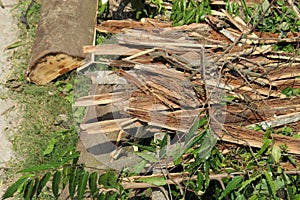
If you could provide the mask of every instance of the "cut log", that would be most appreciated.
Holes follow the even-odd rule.
[[[96,22],[97,0],[88,1],[83,3],[82,1],[78,0],[61,1],[57,0],[48,0],[43,2],[41,10],[41,14],[37,29],[36,38],[32,48],[31,56],[26,73],[26,77],[28,81],[38,84],[46,84],[63,74],[72,70],[80,66],[83,62],[86,55],[83,52],[83,46],[93,44],[94,28]]]

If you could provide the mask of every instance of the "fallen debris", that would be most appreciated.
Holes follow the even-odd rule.
[[[216,134],[221,140],[233,143],[261,147],[263,140],[263,133],[252,129],[263,124],[262,129],[281,127],[287,124],[299,122],[299,97],[287,98],[282,92],[283,88],[288,87],[290,83],[299,84],[297,78],[300,69],[297,64],[297,57],[293,59],[293,63],[289,66],[284,65],[282,57],[268,57],[274,54],[270,46],[253,47],[249,46],[245,50],[224,55],[217,63],[209,64],[223,52],[214,48],[196,39],[190,36],[195,31],[191,27],[201,27],[192,25],[188,32],[170,28],[150,30],[143,30],[125,29],[122,33],[117,35],[117,43],[85,48],[86,52],[92,53],[98,58],[95,63],[107,67],[85,74],[91,77],[94,87],[99,88],[110,85],[111,89],[105,93],[96,92],[88,96],[78,98],[74,106],[85,106],[94,107],[95,113],[93,113],[95,121],[87,121],[81,124],[81,129],[86,133],[82,136],[93,134],[96,138],[99,134],[112,135],[117,132],[129,132],[137,137],[132,131],[144,127],[142,134],[151,135],[158,131],[166,131],[171,134],[187,133],[194,122],[199,117],[203,117],[208,114],[207,110],[211,110],[209,117],[217,117],[216,123],[222,124],[223,134]],[[275,144],[286,144],[289,153],[299,154],[298,144],[300,139],[272,134]],[[103,105],[109,107],[105,114],[97,113],[97,107],[104,109]],[[114,138],[119,142],[127,140],[116,135],[119,139]],[[107,113],[112,113],[111,118],[106,118]],[[210,95],[218,93],[213,99]],[[207,54],[202,54],[205,48]],[[110,51],[113,47],[117,51]],[[226,100],[226,96],[232,100]],[[205,60],[203,56],[210,59]]]
[[[208,16],[205,23],[200,23],[174,27],[168,22],[150,19],[144,19],[140,22],[121,20],[110,20],[97,25],[96,30],[102,33],[109,33],[116,34],[109,43],[98,46],[84,46],[84,52],[93,54],[93,71],[88,71],[87,65],[80,68],[92,81],[92,88],[89,94],[77,99],[75,106],[88,107],[86,116],[81,126],[82,131],[81,138],[83,145],[87,147],[88,151],[98,145],[111,141],[116,145],[112,151],[119,151],[119,147],[131,137],[152,136],[156,133],[162,131],[174,136],[179,134],[178,139],[181,143],[182,135],[188,132],[197,119],[205,117],[209,118],[211,125],[215,131],[214,136],[220,140],[241,145],[248,145],[254,147],[261,147],[264,134],[256,129],[266,130],[271,128],[280,133],[280,128],[288,125],[296,128],[291,135],[296,135],[299,122],[299,108],[300,98],[296,95],[287,94],[286,90],[299,90],[300,62],[299,56],[294,54],[275,51],[271,45],[284,42],[292,44],[299,41],[299,34],[286,33],[287,38],[282,38],[277,34],[256,32],[239,17],[233,17],[223,9],[219,11],[212,11],[212,16]],[[294,137],[271,134],[271,138],[276,145],[286,145],[289,153],[300,154],[297,145],[300,140]],[[107,137],[106,141],[91,142],[92,138],[100,138]],[[101,163],[104,156],[94,155]],[[117,160],[109,160],[111,166]]]

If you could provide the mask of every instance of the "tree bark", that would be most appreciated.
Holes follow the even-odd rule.
[[[31,56],[26,73],[26,77],[28,81],[38,84],[46,84],[63,74],[72,70],[80,66],[83,62],[86,55],[83,52],[83,46],[93,44],[94,32],[94,27],[96,22],[97,0],[84,1],[78,0],[70,0],[66,1],[58,0],[47,0],[42,3],[40,19],[38,25],[35,41],[32,48]]]

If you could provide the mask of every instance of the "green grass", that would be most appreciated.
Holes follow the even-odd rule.
[[[35,85],[30,83],[25,80],[24,75],[26,68],[26,64],[29,59],[31,47],[33,43],[37,24],[39,17],[39,13],[40,5],[35,2],[28,12],[28,21],[31,29],[26,29],[24,24],[19,23],[20,33],[20,41],[23,41],[23,45],[19,46],[15,51],[12,58],[14,63],[12,75],[6,85],[10,89],[10,94],[11,98],[17,101],[21,111],[22,119],[20,119],[20,126],[13,140],[13,144],[16,155],[17,162],[12,163],[14,170],[39,164],[55,161],[59,156],[67,147],[71,146],[75,147],[77,140],[77,133],[75,125],[73,122],[73,114],[70,100],[72,96],[72,87],[75,76],[74,72],[62,77],[58,80],[44,86]],[[14,9],[24,14],[30,2],[31,1],[21,1]],[[52,151],[48,154],[44,156],[44,152],[49,143],[54,138],[57,140]]]
[[[72,72],[45,86],[41,86],[30,83],[25,80],[25,72],[27,67],[27,63],[30,57],[30,52],[35,36],[36,29],[39,18],[39,13],[40,5],[35,2],[28,12],[27,18],[30,26],[28,30],[24,24],[19,23],[20,34],[17,42],[20,44],[15,46],[14,52],[12,57],[13,65],[13,69],[11,74],[7,81],[6,86],[10,89],[9,96],[18,103],[20,112],[20,119],[17,119],[19,126],[14,135],[13,142],[13,148],[15,152],[15,158],[11,161],[8,173],[8,177],[11,182],[22,176],[16,172],[22,169],[43,164],[59,162],[63,156],[74,152],[78,137],[76,126],[73,122],[73,112],[71,104],[73,84],[76,74]],[[30,2],[31,1],[21,1],[14,9],[17,19],[24,14]],[[41,199],[53,199],[52,195],[49,195],[46,189],[41,196]],[[14,198],[18,199],[19,195]]]

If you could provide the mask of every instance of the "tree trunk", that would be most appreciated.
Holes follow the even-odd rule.
[[[47,0],[42,3],[41,13],[36,35],[36,38],[32,48],[31,56],[26,73],[26,79],[37,84],[46,84],[63,74],[80,66],[83,62],[86,55],[83,52],[83,46],[93,44],[94,28],[96,22],[97,0],[84,1],[78,0],[70,0],[66,1],[58,0]]]

